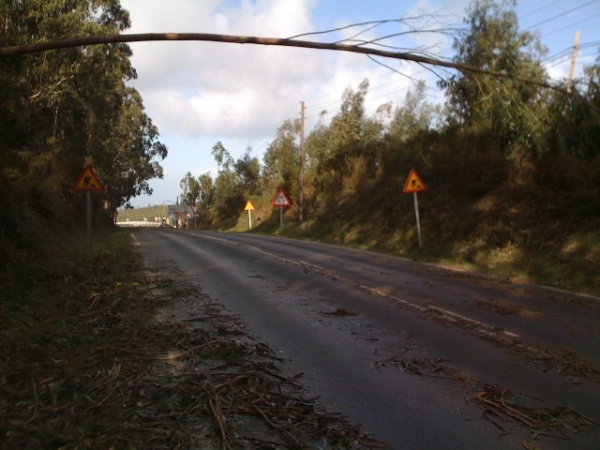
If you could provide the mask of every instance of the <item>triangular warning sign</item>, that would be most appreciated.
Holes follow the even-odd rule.
[[[291,202],[290,200],[283,189],[280,189],[280,190],[278,194],[275,198],[272,203],[272,206],[287,207],[291,206]]]
[[[251,211],[255,209],[253,205],[250,201],[247,201],[247,203],[244,209],[246,211]]]
[[[427,190],[427,188],[422,180],[418,174],[414,169],[411,169],[408,177],[405,183],[403,190],[404,193],[408,193],[419,192]]]
[[[103,192],[105,188],[92,168],[89,164],[83,170],[76,183],[75,182],[74,190],[86,191]]]

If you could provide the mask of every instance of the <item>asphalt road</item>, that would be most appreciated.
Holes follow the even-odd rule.
[[[295,376],[332,411],[346,415],[355,425],[400,449],[555,449],[591,449],[600,447],[600,299],[534,286],[513,284],[478,275],[369,252],[252,234],[149,229],[134,234],[148,266],[157,267],[167,262],[176,265],[184,277],[239,318],[252,336],[274,349],[284,359],[284,371]]]

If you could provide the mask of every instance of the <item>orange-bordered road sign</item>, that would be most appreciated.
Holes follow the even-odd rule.
[[[76,182],[74,188],[75,190],[84,191],[103,192],[105,189],[102,183],[99,178],[94,171],[91,165],[89,165],[84,168]]]
[[[277,196],[275,198],[272,203],[272,206],[287,207],[291,206],[291,202],[289,198],[283,189],[280,189]]]
[[[422,180],[418,174],[414,169],[411,169],[408,177],[405,183],[403,190],[404,193],[408,193],[419,192],[427,190],[427,188]]]

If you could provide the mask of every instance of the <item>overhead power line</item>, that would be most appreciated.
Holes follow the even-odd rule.
[[[565,0],[556,0],[536,9],[527,13],[522,15],[521,18],[527,17],[531,15],[546,9],[553,6],[554,5],[563,1]]]
[[[559,60],[563,60],[567,57],[569,57],[572,51],[572,46],[566,48],[555,54],[543,59],[542,62],[545,63],[553,63]],[[596,40],[598,41],[593,41],[579,44],[579,49],[583,49],[596,47],[600,47],[600,40]]]
[[[521,30],[522,31],[527,31],[538,26],[549,22],[573,12],[583,8],[589,5],[598,1],[599,0],[591,0],[584,4],[570,9],[554,16],[537,23],[527,27]]]

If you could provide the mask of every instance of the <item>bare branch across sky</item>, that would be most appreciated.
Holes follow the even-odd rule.
[[[200,33],[142,33],[140,34],[123,34],[69,38],[0,48],[0,57],[9,57],[38,52],[83,46],[148,41],[204,41],[230,43],[294,47],[347,52],[383,57],[413,62],[426,65],[448,68],[471,74],[483,74],[498,77],[508,77],[503,73],[486,70],[478,67],[455,63],[435,58],[408,52],[383,50],[362,45],[351,45],[336,43],[326,43],[284,38],[280,38]],[[524,78],[518,78],[519,81],[557,90],[563,90],[563,87],[532,79]]]

